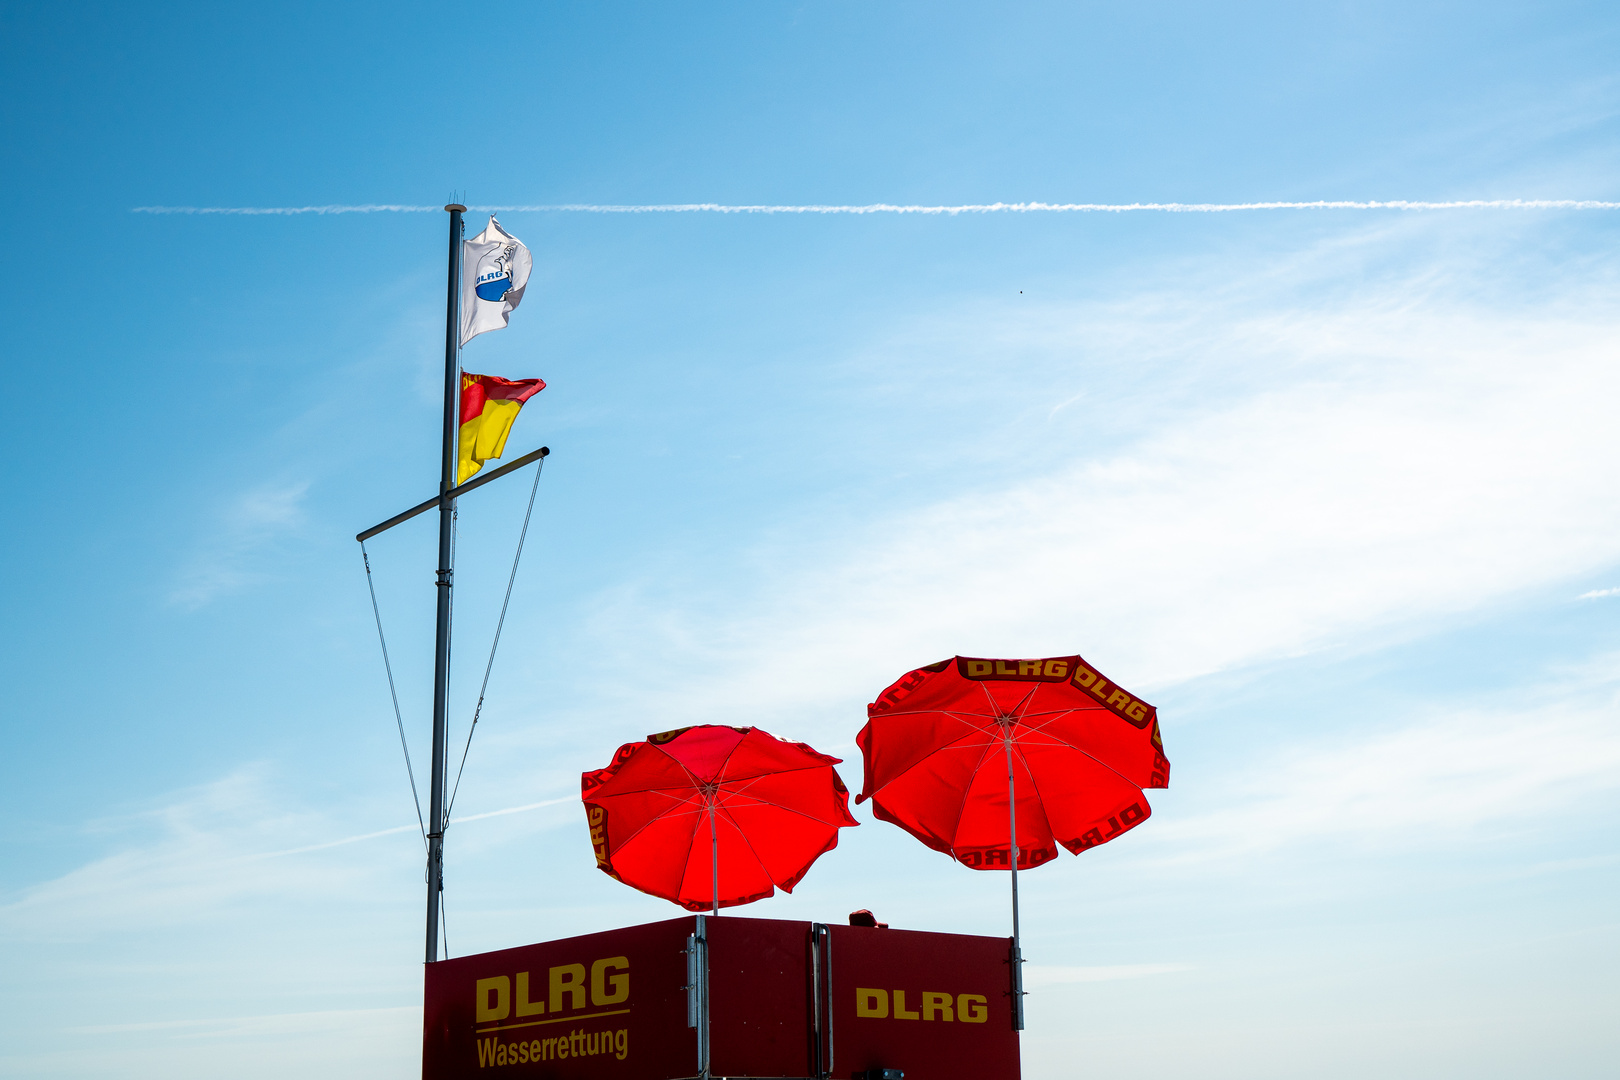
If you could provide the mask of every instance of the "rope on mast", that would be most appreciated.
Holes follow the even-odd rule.
[[[542,457],[538,462],[524,519],[490,652],[455,783],[445,811],[444,829],[448,828],[451,812],[481,711],[504,624],[519,564],[523,551],[545,459]]]
[[[398,731],[423,841],[426,848],[427,842],[425,826],[414,776],[414,772],[403,725],[396,687],[374,587],[368,553],[362,540],[361,548],[367,583],[377,628]]]
[[[450,959],[450,949],[448,941],[447,912],[444,903],[444,892],[441,880],[439,891],[440,895],[440,919],[441,937],[444,948],[444,959]]]

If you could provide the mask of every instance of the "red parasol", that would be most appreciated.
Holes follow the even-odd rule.
[[[857,738],[864,756],[865,778],[857,803],[871,797],[876,815],[905,829],[922,842],[977,870],[1012,870],[1015,973],[1018,969],[1017,869],[1029,869],[1056,857],[1059,844],[1076,854],[1113,839],[1146,820],[1152,811],[1141,789],[1167,787],[1169,772],[1154,708],[1100,675],[1078,655],[1040,659],[1000,660],[958,657],[909,672],[868,706],[869,720]],[[1018,996],[1016,1013],[1021,1028],[1022,1002]]]
[[[777,887],[790,892],[818,857],[837,845],[838,829],[859,824],[848,811],[848,792],[833,767],[842,760],[821,754],[804,744],[781,741],[759,729],[702,725],[649,736],[646,741],[622,745],[607,768],[582,774],[582,794],[599,868],[623,883],[697,911],[744,904],[772,895]]]

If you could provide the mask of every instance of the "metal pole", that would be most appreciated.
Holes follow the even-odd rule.
[[[711,859],[712,881],[712,914],[717,917],[719,913],[718,878],[718,844],[715,814],[714,796],[711,795],[708,809],[711,828]]]
[[[700,1080],[710,1080],[711,1050],[711,1005],[709,959],[706,922],[704,915],[696,915],[695,920],[695,933],[693,937],[693,947],[696,951],[697,1029],[698,1070]]]
[[[1021,967],[1022,963],[1020,934],[1017,865],[1019,857],[1019,848],[1016,841],[1016,815],[1014,765],[1012,746],[1011,721],[1005,721],[1004,740],[1008,771],[1009,793],[1009,842],[1011,865],[1011,884],[1013,939],[1010,961],[1012,972],[1013,1026],[1015,1030],[1024,1030],[1024,1017]]]
[[[439,531],[433,722],[433,735],[429,845],[427,869],[426,963],[437,962],[441,896],[443,884],[443,821],[447,762],[447,709],[451,628],[450,621],[453,568],[451,564],[455,498],[450,494],[456,483],[458,420],[457,408],[460,376],[457,352],[459,340],[459,301],[463,205],[453,204],[445,206],[450,215],[448,255],[443,432],[439,497]]]

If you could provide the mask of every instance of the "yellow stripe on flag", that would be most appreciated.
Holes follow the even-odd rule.
[[[522,406],[518,400],[487,400],[481,414],[461,425],[459,439],[458,484],[464,482],[478,472],[487,460],[501,457],[513,424]]]

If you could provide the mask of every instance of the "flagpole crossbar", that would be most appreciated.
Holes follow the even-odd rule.
[[[543,447],[481,476],[476,477],[451,489],[442,496],[435,496],[357,535],[356,540],[362,543],[381,533],[422,513],[439,506],[442,498],[453,500],[481,486],[548,456],[550,447]]]

